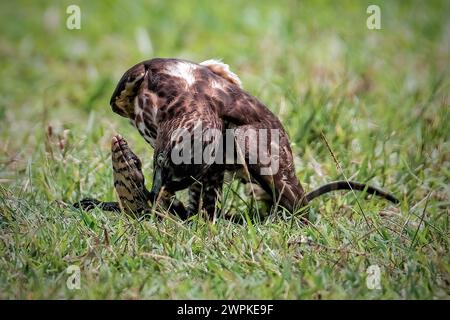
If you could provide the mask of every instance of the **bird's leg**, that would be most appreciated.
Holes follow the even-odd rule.
[[[207,213],[209,218],[213,219],[216,211],[216,207],[217,203],[221,196],[222,192],[224,177],[224,170],[219,166],[213,166],[209,170],[210,174],[206,175],[206,181],[204,181],[203,186],[202,205]]]
[[[216,208],[217,201],[219,200],[222,190],[224,175],[224,171],[220,168],[210,167],[204,177],[199,181],[194,182],[189,188],[189,194],[188,215],[192,216],[199,213],[200,209],[204,209],[206,212],[209,219],[213,219]]]
[[[190,185],[189,188],[188,192],[189,196],[189,200],[187,209],[189,217],[190,216],[192,216],[198,213],[200,208],[200,203],[201,197],[203,190],[203,185],[201,182],[197,181]]]
[[[163,207],[166,208],[171,213],[178,216],[180,219],[185,220],[189,217],[188,211],[180,200],[177,199],[174,193],[171,193],[167,191],[163,191],[160,195],[158,200],[162,203]]]

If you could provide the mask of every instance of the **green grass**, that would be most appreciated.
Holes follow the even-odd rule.
[[[377,1],[381,8],[382,30],[366,29],[366,8],[372,1],[314,2],[248,2],[224,1],[131,3],[127,1],[76,1],[82,12],[82,30],[67,30],[65,24],[67,2],[1,2],[0,7],[0,198],[0,298],[69,298],[171,298],[390,299],[450,299],[449,206],[450,150],[449,66],[450,56],[450,6],[448,1]],[[143,161],[147,181],[151,181],[152,150],[126,120],[111,112],[108,101],[117,81],[127,68],[142,60],[156,56],[185,58],[197,61],[221,57],[241,78],[246,89],[265,103],[280,117],[290,136],[296,160],[297,175],[307,190],[329,181],[346,177],[380,186],[396,194],[402,201],[397,207],[378,199],[359,198],[361,209],[351,193],[334,193],[313,201],[310,213],[311,225],[302,226],[298,217],[273,216],[252,225],[237,225],[219,218],[214,224],[197,218],[188,223],[172,219],[134,221],[121,214],[76,211],[66,206],[86,196],[114,201],[109,145],[113,133],[122,133]],[[225,188],[228,195],[225,205],[240,215],[250,208],[235,195],[243,190],[234,184]],[[81,290],[68,290],[66,268],[72,264],[81,267]],[[373,264],[381,268],[381,291],[366,288],[367,268]],[[338,171],[321,136],[323,131],[344,171]],[[136,34],[151,38],[152,48],[138,49]]]

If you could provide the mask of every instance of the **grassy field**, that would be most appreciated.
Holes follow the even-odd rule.
[[[75,298],[150,299],[260,298],[265,299],[450,299],[449,207],[450,157],[450,67],[450,3],[446,1],[376,1],[381,9],[381,30],[368,30],[366,9],[373,1],[311,2],[289,1],[269,2],[206,1],[194,2],[63,1],[1,2],[0,9],[0,299],[71,299]],[[280,118],[290,136],[296,162],[297,175],[307,190],[343,176],[382,187],[398,196],[402,203],[396,207],[382,200],[338,192],[314,200],[309,215],[312,224],[302,227],[298,217],[270,216],[260,223],[237,225],[221,218],[212,223],[196,218],[188,223],[174,219],[135,221],[123,215],[99,211],[81,212],[68,205],[87,196],[114,201],[109,139],[119,131],[143,160],[147,181],[151,183],[152,150],[126,120],[111,112],[108,101],[121,74],[132,65],[151,57],[179,57],[199,62],[211,58],[222,58],[242,79],[245,89],[268,105]],[[251,210],[250,199],[239,200],[243,188],[235,183],[225,186],[226,206],[239,215]],[[81,30],[66,29],[66,7],[74,2],[81,7]],[[80,267],[81,289],[71,291],[66,284],[70,265]],[[380,289],[369,289],[367,268],[373,265],[380,267]],[[338,170],[322,138],[322,131],[343,168]]]

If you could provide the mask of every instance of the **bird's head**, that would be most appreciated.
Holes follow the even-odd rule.
[[[110,105],[113,111],[118,114],[124,117],[134,119],[134,101],[144,80],[148,74],[148,66],[144,63],[139,63],[128,70],[124,73],[117,85],[114,91],[110,100]]]

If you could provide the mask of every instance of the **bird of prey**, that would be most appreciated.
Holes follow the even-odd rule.
[[[224,132],[225,128],[235,127],[241,130],[276,129],[278,133],[277,148],[279,168],[272,174],[261,175],[261,164],[247,161],[253,157],[249,144],[256,143],[247,139],[237,156],[244,159],[245,174],[253,181],[259,184],[268,194],[272,195],[273,203],[278,203],[290,211],[294,211],[299,204],[306,204],[303,189],[295,174],[292,155],[287,135],[280,121],[270,110],[254,97],[243,90],[239,78],[231,71],[227,65],[215,60],[209,60],[199,64],[184,60],[156,58],[139,63],[125,72],[112,95],[110,103],[113,111],[120,115],[129,119],[148,143],[155,148],[153,187],[151,193],[156,197],[163,186],[167,194],[172,194],[176,191],[189,187],[190,198],[188,207],[192,212],[197,210],[202,193],[202,205],[210,215],[214,210],[216,201],[221,190],[225,170],[242,170],[243,165],[199,164],[189,164],[173,165],[170,158],[172,135],[176,129],[185,128],[191,132],[196,124],[200,121],[204,130],[213,128]],[[271,146],[271,136],[266,145]]]

